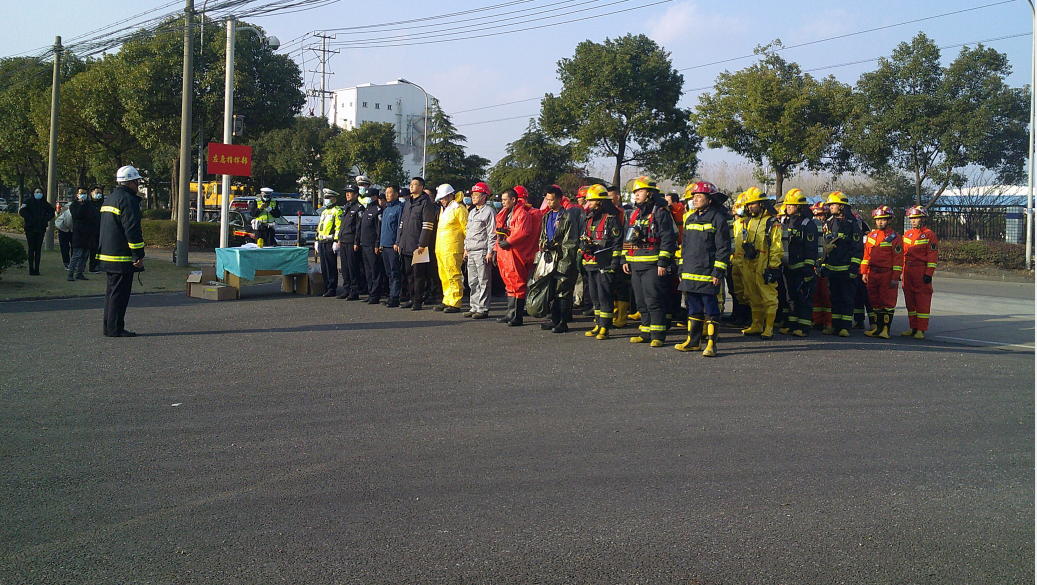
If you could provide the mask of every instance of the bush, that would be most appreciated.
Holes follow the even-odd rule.
[[[0,276],[8,268],[14,266],[23,265],[27,259],[27,253],[24,245],[20,241],[1,235],[0,236]]]
[[[24,231],[24,219],[16,213],[12,213],[0,213],[0,230],[4,231],[20,233]]]
[[[161,220],[171,220],[172,210],[166,209],[150,209],[142,211],[142,219]]]
[[[142,223],[143,238],[147,246],[172,247],[176,246],[177,230],[177,223],[173,221],[161,220],[152,220],[144,219]],[[192,248],[207,250],[214,250],[219,245],[219,224],[211,222],[191,222],[189,243]]]
[[[1025,270],[1025,245],[1019,244],[1011,244],[1006,242],[941,240],[939,244],[939,261],[944,262],[978,265],[989,265],[1004,269],[1019,270]]]

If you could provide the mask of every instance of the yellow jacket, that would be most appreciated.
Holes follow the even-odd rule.
[[[760,216],[741,218],[735,225],[735,244],[737,253],[741,254],[745,265],[754,265],[759,271],[768,268],[777,268],[781,266],[784,253],[782,243],[783,228],[776,218],[764,211]],[[746,256],[746,251],[750,243],[759,254],[755,259],[751,259]]]
[[[436,251],[442,253],[463,253],[468,216],[467,208],[455,200],[441,210],[436,233]]]

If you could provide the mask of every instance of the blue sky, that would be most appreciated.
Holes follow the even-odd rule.
[[[861,73],[875,68],[875,62],[831,67],[890,54],[895,46],[924,30],[940,47],[1021,34],[1025,36],[986,43],[1009,56],[1014,71],[1009,83],[1017,87],[1029,83],[1033,17],[1027,0],[995,4],[997,0],[963,0],[912,2],[831,0],[827,2],[773,1],[640,0],[584,2],[582,7],[594,10],[552,19],[545,8],[555,0],[534,0],[497,11],[527,9],[544,17],[540,24],[644,6],[627,12],[511,34],[502,34],[501,19],[479,26],[477,30],[427,44],[363,49],[345,48],[330,60],[332,90],[367,82],[380,83],[402,77],[420,84],[437,97],[467,139],[469,150],[495,161],[503,155],[506,144],[518,137],[540,109],[537,100],[483,109],[473,109],[541,97],[560,88],[556,75],[557,60],[571,56],[577,43],[644,32],[670,52],[676,69],[685,69],[684,107],[696,105],[699,91],[688,91],[711,86],[719,72],[747,67],[752,58],[701,67],[707,63],[751,55],[755,46],[779,38],[788,46],[881,27],[889,28],[787,50],[782,55],[802,66],[816,76],[833,75],[842,82],[854,83]],[[0,16],[5,23],[26,23],[0,38],[0,56],[24,54],[53,43],[55,34],[69,38],[168,3],[160,0],[37,0],[33,2],[4,2]],[[463,0],[443,3],[398,0],[394,2],[338,2],[308,11],[249,19],[285,43],[310,31],[419,19],[498,4],[503,0]],[[739,159],[720,150],[703,153],[705,161]],[[983,6],[988,7],[900,26],[890,25]],[[376,38],[393,38],[406,31],[389,27]],[[943,51],[945,62],[954,58],[960,47]],[[283,53],[299,48],[299,42],[281,47]],[[317,66],[311,52],[305,64],[307,69]],[[162,11],[182,10],[181,2]],[[574,0],[568,10],[579,10],[580,3]],[[350,38],[341,31],[337,40]]]

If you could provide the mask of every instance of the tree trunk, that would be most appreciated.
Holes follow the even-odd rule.
[[[775,199],[775,203],[782,199],[783,193],[784,171],[778,167],[774,167],[775,177],[775,186],[776,190]]]
[[[616,159],[616,165],[613,180],[613,186],[621,189],[623,187],[620,185],[621,177],[622,162],[625,155],[625,140],[618,144]]]
[[[172,173],[170,193],[170,200],[171,218],[174,222],[178,220],[179,200],[179,168],[180,162],[179,157],[174,159],[172,166]]]

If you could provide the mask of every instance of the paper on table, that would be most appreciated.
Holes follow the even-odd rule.
[[[426,247],[423,253],[420,254],[416,252],[413,256],[412,265],[431,262],[430,261],[429,249]]]

